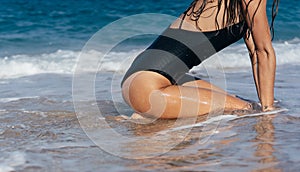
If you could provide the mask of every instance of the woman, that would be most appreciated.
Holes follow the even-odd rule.
[[[142,53],[136,58],[124,77],[122,83],[122,92],[124,100],[139,114],[146,117],[159,118],[169,118],[188,117],[206,114],[212,111],[222,109],[227,111],[252,108],[250,103],[229,94],[225,91],[207,82],[200,79],[196,79],[186,74],[192,67],[197,65],[217,51],[222,49],[244,37],[250,56],[252,62],[253,74],[262,111],[268,111],[273,109],[274,95],[274,86],[276,63],[275,53],[271,41],[271,34],[269,28],[266,12],[266,0],[195,0],[183,14],[162,33],[147,50]],[[277,12],[278,2],[274,0],[273,5],[273,12],[271,28],[273,28],[273,22]],[[214,100],[220,100],[225,97],[224,102],[216,102],[212,100],[212,94],[215,98]]]

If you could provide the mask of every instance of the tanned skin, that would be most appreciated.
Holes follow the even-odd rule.
[[[208,82],[201,80],[188,82],[181,85],[172,85],[168,79],[158,73],[150,71],[140,71],[133,74],[124,81],[122,88],[122,93],[124,100],[136,111],[135,115],[140,115],[145,117],[171,119],[175,118],[188,117],[207,114],[207,113],[221,109],[227,111],[241,109],[251,109],[251,104],[247,102],[229,94],[224,90],[215,86]],[[247,13],[245,20],[249,28],[252,28],[244,39],[249,51],[250,57],[252,62],[253,74],[259,99],[261,103],[263,111],[268,111],[273,109],[274,93],[274,86],[276,63],[275,53],[271,41],[271,36],[267,19],[266,10],[266,0],[244,0],[242,9]],[[201,22],[206,29],[212,31],[216,29],[214,24],[208,25],[209,19]],[[196,31],[197,27],[191,24],[186,17],[186,22],[190,23],[188,27],[181,29]],[[178,27],[178,21],[176,21],[170,26],[174,28]],[[215,16],[212,15],[212,22],[215,22]]]

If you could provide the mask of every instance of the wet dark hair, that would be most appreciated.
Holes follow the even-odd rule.
[[[274,25],[275,17],[276,17],[278,13],[278,9],[279,1],[281,0],[273,0],[272,9],[272,14],[271,12],[272,18],[270,28],[272,35],[272,40],[273,40],[275,32],[274,29]]]
[[[197,2],[200,0],[194,0],[190,5],[186,11],[184,12],[183,21],[186,16],[188,16],[196,23],[196,27],[200,30],[202,29],[199,26],[197,21],[198,21],[202,13],[209,9],[218,7],[217,8],[217,14],[215,18],[216,29],[220,29],[220,25],[217,20],[218,14],[219,16],[221,6],[224,1],[225,8],[222,25],[222,27],[227,27],[231,25],[236,22],[237,19],[248,18],[252,17],[253,20],[253,18],[257,10],[257,8],[253,16],[249,16],[249,14],[247,14],[249,4],[255,0],[250,0],[247,5],[246,8],[246,13],[242,8],[242,6],[243,0],[203,0],[202,4],[197,8],[196,9]],[[270,30],[272,34],[272,40],[274,36],[274,21],[278,11],[279,0],[273,0],[271,15],[272,19],[271,18]],[[207,8],[206,9],[207,4],[212,3],[215,1],[219,2],[217,4],[217,5]],[[249,34],[251,33],[253,25],[251,22],[251,26],[249,28]],[[261,4],[262,0],[259,0],[259,5]]]

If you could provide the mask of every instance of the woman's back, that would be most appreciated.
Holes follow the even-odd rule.
[[[193,2],[187,10],[182,14],[178,20],[171,25],[171,28],[180,28],[185,30],[198,31],[202,31],[202,32],[219,30],[232,25],[238,23],[242,20],[243,16],[241,10],[239,0],[234,1],[230,0],[199,0]]]

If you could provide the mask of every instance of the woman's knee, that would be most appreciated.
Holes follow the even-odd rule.
[[[123,96],[125,100],[132,108],[138,112],[143,113],[155,114],[160,113],[157,111],[162,111],[161,108],[163,104],[166,104],[162,93],[160,90],[161,88],[169,86],[171,82],[164,77],[159,74],[153,72],[143,71],[141,72],[137,72],[132,75],[128,78],[125,81],[122,87],[122,90]]]

